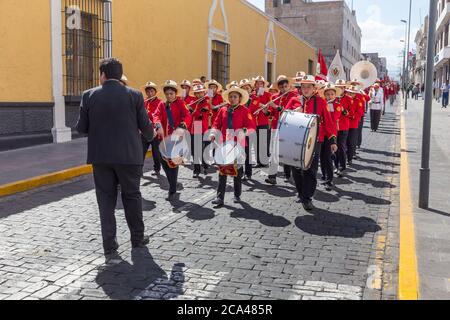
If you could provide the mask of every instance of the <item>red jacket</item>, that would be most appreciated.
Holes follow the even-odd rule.
[[[192,109],[195,111],[192,113],[192,124],[190,128],[191,135],[192,134],[194,134],[194,126],[196,122],[201,122],[202,124],[202,132],[200,133],[204,134],[209,128],[209,120],[210,110],[209,97],[205,97],[205,99],[200,102],[196,103],[192,105]],[[199,133],[198,131],[197,134]]]
[[[247,129],[247,133],[252,133],[256,129],[254,123],[255,123],[253,117],[248,108],[244,106],[240,105],[234,109],[233,114],[232,124],[235,136],[233,140],[237,141],[236,134],[238,130]],[[220,130],[222,133],[222,138],[225,142],[227,140],[228,120],[228,110],[232,106],[228,105],[220,109],[213,125],[213,129]],[[245,138],[243,142],[245,144]]]
[[[349,124],[350,129],[357,129],[359,126],[362,117],[364,116],[365,112],[365,104],[366,102],[364,96],[360,94],[356,94],[355,98],[353,100],[353,112],[351,116],[350,117],[350,126]]]
[[[336,124],[337,131],[339,131],[339,124],[343,109],[339,100],[337,99],[333,100],[335,101],[329,102],[327,104],[327,108],[330,113],[333,120]]]
[[[338,101],[342,108],[341,117],[340,115],[339,122],[339,131],[347,131],[349,130],[350,122],[350,113],[353,112],[353,101],[351,97],[347,95],[342,96],[344,97],[337,98]]]
[[[253,114],[258,111],[262,106],[268,104],[272,99],[272,94],[268,92],[263,92],[265,93],[261,96],[255,98],[257,98],[259,102],[258,106],[253,106],[251,109],[252,114],[255,119],[257,127],[258,126],[268,126],[269,124],[269,118],[271,114],[269,107],[267,111],[266,110],[267,114],[262,111],[261,111],[256,115]]]
[[[252,115],[253,123],[254,121],[253,125],[255,128],[257,127],[256,116],[253,115],[253,111],[254,113],[258,108],[259,110],[260,102],[260,101],[256,94],[251,94],[248,103],[245,105],[249,111],[249,113]]]
[[[220,105],[225,102],[224,101],[222,95],[218,94],[216,94],[211,100],[211,105],[214,107]],[[216,118],[220,110],[211,110],[210,114],[211,118],[211,124],[214,124]]]
[[[324,142],[325,138],[332,139],[332,138],[336,139],[337,133],[337,125],[328,109],[326,100],[317,95],[316,95],[308,99],[303,96],[299,98],[291,99],[289,106],[285,109],[290,110],[295,110],[301,108],[304,113],[309,114],[317,114],[320,118],[320,126],[319,133],[318,142]],[[317,100],[317,110],[315,110],[314,98],[318,99]]]
[[[190,121],[191,119],[190,114],[185,104],[181,98],[177,98],[170,106],[170,108],[173,118],[173,127],[170,126],[169,123],[166,110],[166,103],[162,101],[157,108],[154,114],[154,119],[156,124],[161,124],[164,131],[164,137],[171,135],[174,131],[177,128],[181,125],[183,125],[187,128],[189,128]]]
[[[286,109],[289,103],[293,98],[298,97],[299,97],[298,94],[293,91],[292,91],[275,102],[276,106],[282,107],[283,110]],[[271,107],[270,110],[271,113],[273,118],[272,123],[272,129],[278,129],[278,124],[282,111],[281,112],[275,107]],[[283,94],[280,93],[272,97],[274,101],[275,100]]]
[[[186,106],[196,101],[197,99],[197,98],[189,95],[184,98],[184,103],[185,101]]]
[[[153,115],[157,108],[161,102],[161,101],[159,98],[155,97],[152,99],[146,99],[144,102],[144,104],[150,120],[153,124],[154,122],[154,120]]]

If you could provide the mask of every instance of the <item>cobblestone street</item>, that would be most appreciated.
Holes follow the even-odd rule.
[[[400,137],[398,109],[389,107],[378,132],[372,134],[366,124],[363,146],[359,151],[359,160],[355,161],[343,179],[336,179],[336,188],[329,193],[320,185],[315,198],[316,210],[308,214],[296,201],[294,185],[281,182],[276,188],[265,185],[265,171],[257,171],[252,181],[245,184],[241,205],[231,203],[232,193],[227,194],[226,207],[215,210],[210,202],[215,196],[217,176],[212,170],[206,179],[192,180],[192,171],[188,168],[182,168],[179,179],[181,196],[174,207],[164,200],[168,189],[164,176],[160,181],[150,176],[151,162],[147,163],[145,176],[142,182],[145,224],[151,239],[147,249],[131,250],[128,231],[121,204],[117,213],[121,261],[105,265],[101,240],[98,212],[92,176],[86,176],[58,185],[0,199],[0,299],[289,299],[294,300],[327,299],[395,299],[397,282]]]

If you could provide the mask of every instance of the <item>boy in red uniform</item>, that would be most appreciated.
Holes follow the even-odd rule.
[[[191,107],[193,111],[192,114],[192,123],[190,132],[191,134],[191,150],[194,161],[194,178],[198,178],[201,172],[201,164],[203,164],[205,176],[207,173],[207,166],[203,158],[203,153],[206,147],[206,142],[203,141],[203,135],[209,130],[209,114],[210,110],[209,103],[209,97],[206,96],[206,87],[201,83],[196,83],[193,88],[193,92],[195,96],[195,100]]]
[[[279,94],[272,97],[272,101],[270,111],[273,117],[272,122],[272,130],[278,130],[278,123],[282,113],[286,108],[291,99],[296,97],[299,95],[291,89],[291,80],[287,77],[282,75],[277,78],[277,83],[279,91]],[[277,173],[269,175],[265,182],[272,185],[277,185]],[[291,177],[291,167],[285,164],[284,169],[285,182],[289,182]]]
[[[156,84],[152,82],[148,82],[144,87],[145,92],[147,97],[144,103],[146,109],[150,120],[154,125],[154,120],[153,115],[161,101],[157,96],[158,88]],[[150,146],[152,146],[152,154],[154,165],[154,169],[151,173],[152,176],[156,176],[160,174],[161,166],[161,157],[159,149],[160,140],[155,137],[151,143],[149,143],[143,139],[143,146],[144,160]]]
[[[222,90],[222,85],[215,80],[212,80],[206,83],[206,87],[208,90],[208,96],[210,99],[210,109],[211,109],[209,117],[209,128],[211,128],[220,109],[219,105],[220,107],[224,102],[223,98],[221,94]]]
[[[253,82],[247,79],[242,79],[239,84],[239,87],[247,92],[249,96],[248,101],[244,105],[248,110],[251,114],[252,109],[258,108],[260,104],[257,96],[253,92],[253,86],[254,86]],[[254,143],[254,139],[249,139],[256,137],[252,135],[251,137],[249,136],[246,137],[246,144],[245,148],[246,158],[243,181],[250,180],[252,179],[252,174],[253,172],[251,160],[251,153],[252,147],[257,153],[258,151]],[[252,126],[256,128],[256,122],[254,117],[252,117],[254,122]]]
[[[350,123],[350,117],[354,115],[353,105],[353,101],[351,97],[344,92],[347,88],[346,82],[343,80],[337,80],[335,87],[342,89],[342,93],[337,98],[338,101],[342,108],[341,115],[339,119],[338,136],[337,142],[338,146],[338,151],[336,155],[335,161],[335,165],[337,169],[335,172],[340,178],[347,167],[347,150],[348,152],[347,142],[349,133]]]
[[[270,110],[263,110],[259,112],[258,111],[262,106],[267,105],[272,101],[272,94],[267,91],[268,83],[262,76],[257,76],[259,77],[254,78],[255,86],[255,94],[259,102],[258,106],[257,104],[252,104],[251,111],[254,117],[256,122],[257,132],[257,144],[258,148],[257,157],[257,167],[267,167],[270,156],[270,151],[271,129],[269,125]],[[262,157],[264,150],[266,147],[266,154],[267,158],[263,160]],[[254,115],[255,111],[258,114]],[[266,142],[264,145],[264,141]]]
[[[188,130],[187,122],[188,124],[190,121],[190,114],[185,104],[181,98],[177,97],[178,89],[178,84],[170,79],[161,86],[166,98],[166,102],[161,102],[154,113],[154,118],[157,136],[162,140],[171,135],[178,129]],[[162,165],[170,185],[168,198],[166,198],[167,201],[171,201],[175,200],[177,189],[178,172],[179,170],[178,166],[174,165],[167,160],[163,158]]]
[[[309,75],[300,81],[303,96],[299,99],[294,99],[295,102],[290,104],[291,110],[296,110],[301,111],[307,114],[317,114],[320,118],[320,127],[316,150],[312,164],[309,170],[303,171],[302,169],[293,167],[292,171],[298,193],[299,200],[302,204],[305,210],[310,211],[314,209],[312,202],[313,197],[317,188],[317,174],[322,146],[326,136],[330,141],[331,152],[334,153],[337,151],[337,128],[336,124],[327,108],[327,102],[317,94],[315,76]]]
[[[190,94],[192,86],[189,80],[183,80],[180,85],[180,86],[182,90],[182,94],[181,96],[186,105],[188,105],[195,101],[196,99],[192,96]]]
[[[235,86],[234,86],[223,93],[223,97],[228,103],[228,105],[220,109],[212,128],[221,132],[222,138],[225,142],[230,140],[245,143],[245,139],[244,135],[252,134],[255,130],[253,117],[247,108],[244,106],[247,102],[249,98],[247,91]],[[217,194],[217,199],[212,202],[216,207],[220,207],[224,205],[224,201],[227,181],[227,173],[219,172],[219,184]],[[241,203],[242,185],[243,168],[239,167],[236,172],[233,173],[234,179],[234,203]],[[211,134],[210,138],[211,142],[215,140],[215,136]]]
[[[361,118],[364,113],[364,109],[365,101],[363,97],[360,92],[360,89],[356,86],[352,85],[345,91],[349,94],[353,101],[352,100],[353,109],[350,115],[349,134],[347,142],[348,151],[347,152],[347,156],[348,164],[351,165],[356,153],[356,148],[358,140],[358,134],[359,122]]]

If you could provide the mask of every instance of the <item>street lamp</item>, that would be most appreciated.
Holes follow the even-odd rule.
[[[400,42],[402,42],[405,44],[403,52],[403,63],[402,80],[403,96],[405,99],[405,66],[406,48],[407,28],[407,21],[405,20],[399,20],[403,23],[405,23],[405,40],[400,40]]]
[[[412,4],[412,0],[410,0],[409,12],[408,31],[408,38],[407,43],[408,41],[406,57],[407,57],[407,62],[406,71],[407,75],[406,76],[407,84],[409,87],[409,57],[410,41],[411,23],[411,16]],[[405,100],[405,110],[409,109],[408,108],[408,96]]]

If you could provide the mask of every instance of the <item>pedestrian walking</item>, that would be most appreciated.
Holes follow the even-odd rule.
[[[379,84],[375,84],[372,89],[370,93],[370,99],[371,99],[369,104],[370,112],[371,124],[371,128],[372,132],[376,132],[378,129],[382,113],[382,111],[384,108],[384,103],[383,92],[380,88]]]
[[[443,84],[441,88],[442,94],[442,108],[446,108],[448,107],[449,99],[449,89],[450,89],[449,85],[449,81],[447,79],[445,83],[446,84]]]
[[[140,181],[143,170],[143,151],[140,131],[149,142],[153,139],[153,128],[144,106],[143,94],[120,83],[123,73],[123,67],[120,61],[114,58],[109,58],[101,61],[100,66],[100,86],[84,92],[81,101],[80,115],[76,127],[79,132],[88,136],[88,150],[87,163],[93,165],[94,180],[98,205],[99,206],[104,253],[108,257],[117,254],[118,244],[116,234],[116,226],[115,211],[118,193],[118,185],[120,184],[123,205],[127,222],[131,235],[131,241],[133,248],[145,246],[149,242],[149,238],[144,235],[145,230],[142,211],[142,199],[140,189]]]

